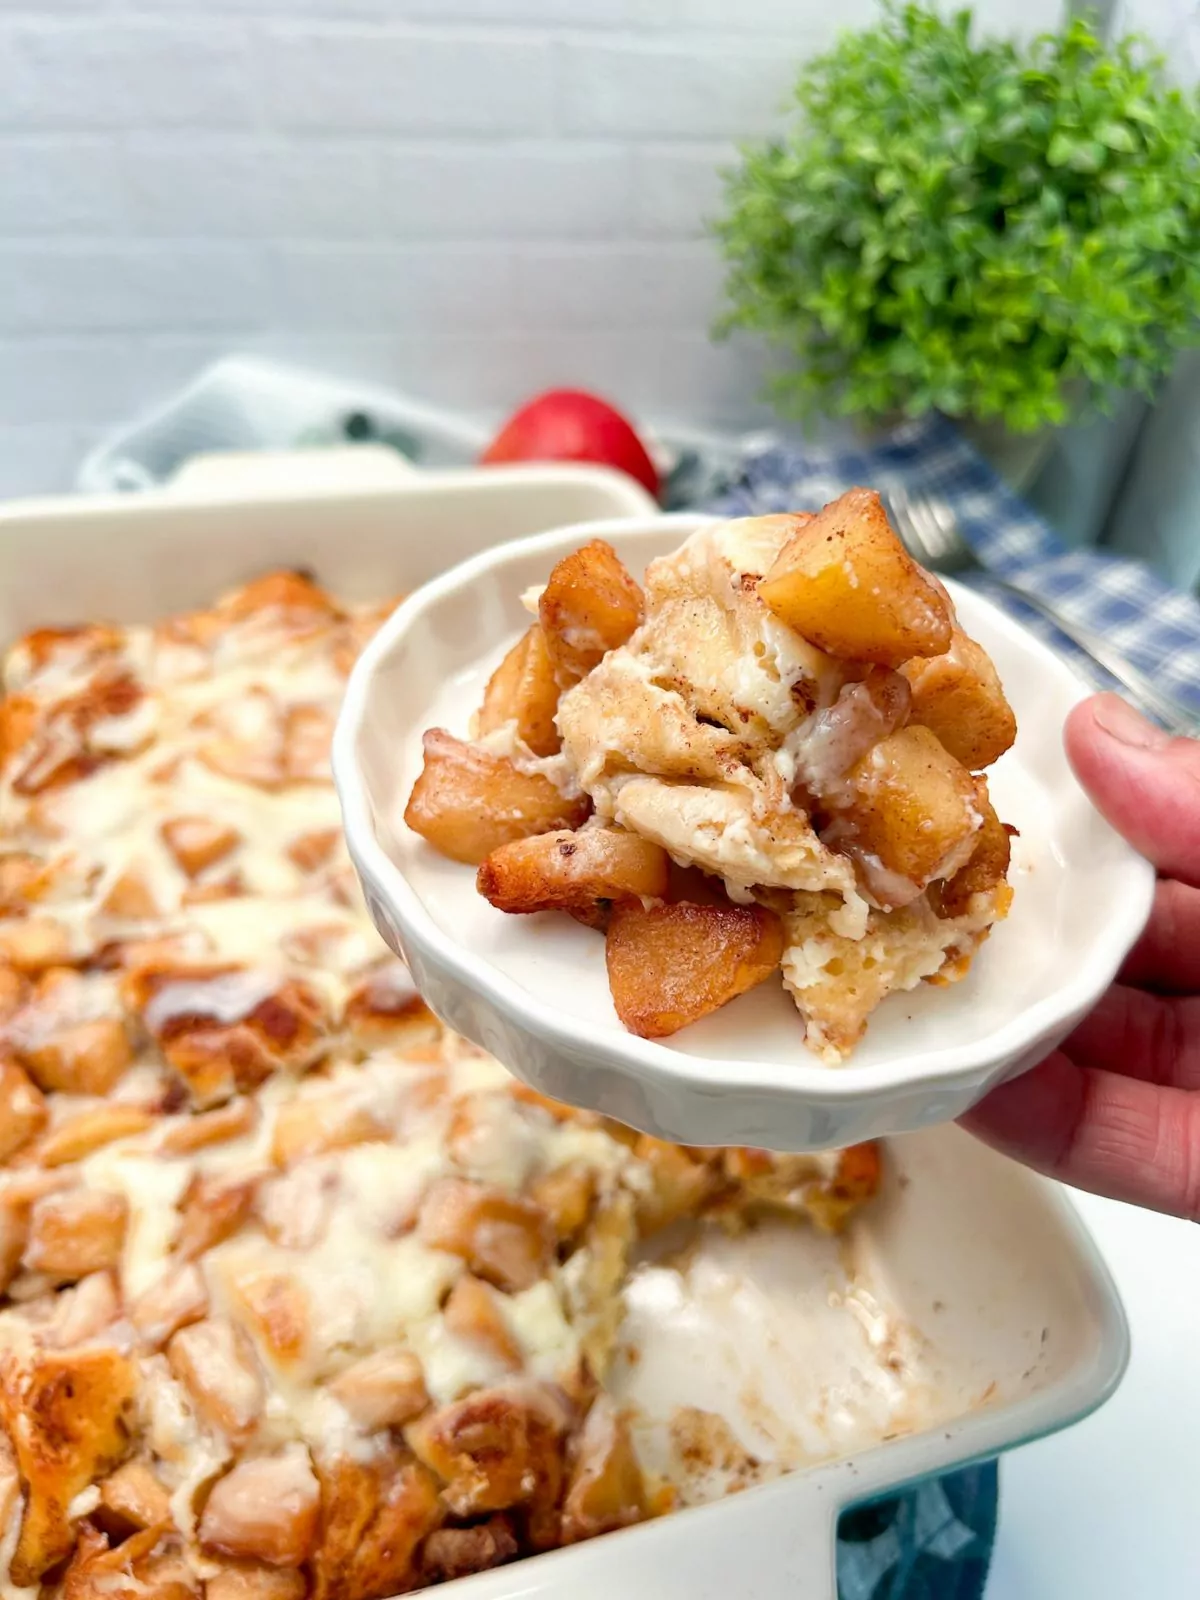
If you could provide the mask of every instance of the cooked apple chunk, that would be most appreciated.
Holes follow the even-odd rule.
[[[500,1368],[515,1372],[521,1369],[523,1357],[520,1345],[504,1317],[499,1296],[487,1283],[467,1272],[454,1286],[444,1308],[445,1327],[451,1335],[475,1347],[488,1359]]]
[[[647,1490],[627,1424],[610,1396],[602,1394],[595,1399],[581,1431],[563,1508],[563,1537],[568,1544],[640,1522],[649,1515]]]
[[[595,1197],[596,1179],[594,1172],[581,1162],[571,1162],[545,1173],[532,1182],[528,1190],[529,1197],[547,1216],[560,1243],[573,1241],[585,1226]]]
[[[429,1402],[420,1361],[414,1353],[403,1347],[389,1347],[375,1351],[342,1371],[330,1384],[330,1391],[360,1425],[370,1431],[401,1426],[422,1412]]]
[[[757,588],[760,596],[780,620],[827,653],[840,658],[896,667],[914,657],[938,656],[947,650],[951,641],[951,617],[947,601],[908,554],[891,527],[878,493],[854,488],[826,506],[817,516],[797,529]]]
[[[166,1524],[170,1518],[170,1496],[146,1460],[133,1459],[124,1463],[100,1485],[100,1502],[107,1520],[116,1523],[121,1531],[145,1529]]]
[[[594,539],[557,563],[539,600],[539,620],[559,684],[564,688],[584,677],[608,651],[624,644],[643,620],[643,593],[608,543]]]
[[[576,832],[561,830],[506,844],[489,855],[478,869],[477,888],[494,907],[507,913],[521,913],[551,910],[592,911],[599,902],[641,898],[662,899],[669,886],[669,857],[660,846],[618,828],[589,828]]]
[[[457,739],[437,728],[424,735],[425,763],[405,810],[405,822],[444,856],[474,866],[503,844],[553,830],[578,826],[586,817],[590,803],[584,798],[567,798],[541,771],[521,771],[510,759]]]
[[[516,1292],[531,1287],[545,1271],[551,1257],[554,1243],[548,1219],[535,1204],[490,1185],[453,1178],[441,1178],[428,1190],[421,1208],[418,1231],[423,1244],[463,1258],[475,1274],[505,1292]]]
[[[147,1348],[157,1348],[165,1344],[179,1329],[204,1317],[208,1309],[208,1290],[200,1268],[193,1263],[186,1263],[169,1269],[134,1301],[129,1310],[129,1317]]]
[[[221,1175],[200,1175],[192,1178],[180,1202],[180,1226],[175,1242],[176,1251],[181,1260],[194,1260],[233,1234],[249,1215],[259,1184],[253,1179],[228,1179]]]
[[[33,1204],[23,1262],[26,1267],[63,1282],[74,1281],[91,1273],[117,1267],[119,1263],[127,1226],[128,1206],[125,1197],[105,1192],[74,1189],[47,1194]]]
[[[42,1093],[15,1061],[0,1054],[0,1160],[5,1160],[43,1129],[48,1117],[46,1103]]]
[[[609,983],[618,1016],[631,1032],[647,1038],[665,1037],[704,1017],[766,979],[779,965],[783,944],[780,919],[761,907],[666,904],[646,908],[636,902],[615,907],[607,935],[606,954]]]
[[[953,873],[971,855],[971,841],[980,824],[975,782],[970,773],[948,754],[933,733],[923,727],[911,726],[885,737],[849,773],[854,802],[840,814],[836,832],[826,835],[841,848],[849,848],[868,864],[867,883],[878,903],[887,908],[914,897],[931,879]]]
[[[101,1096],[110,1091],[132,1060],[132,1050],[124,1023],[118,1017],[97,1017],[64,1026],[23,1046],[19,1051],[23,1064],[41,1090]],[[46,997],[48,1011],[55,1005],[53,990],[70,991],[77,980],[72,973],[60,986],[44,981],[40,993]]]
[[[948,880],[932,883],[929,888],[929,900],[938,918],[948,919],[969,914],[974,895],[995,893],[1005,882],[1010,864],[1011,848],[1010,832],[1000,821],[988,797],[986,784],[981,778],[977,782],[976,805],[984,820],[975,837],[974,849],[967,863]]]
[[[511,722],[515,723],[517,736],[535,756],[544,757],[556,753],[562,743],[554,721],[560,691],[542,627],[536,622],[508,652],[488,683],[479,716],[479,733],[488,734]]]
[[[239,840],[238,832],[208,817],[191,815],[185,815],[167,820],[161,824],[160,833],[167,848],[182,871],[190,877],[194,877],[226,856],[237,847]]]
[[[274,1567],[297,1567],[309,1556],[316,1542],[321,1490],[304,1447],[290,1443],[276,1456],[261,1456],[244,1459],[216,1482],[206,1503],[199,1527],[200,1543],[205,1552],[240,1559],[254,1559]]]
[[[975,772],[994,763],[1015,742],[1016,722],[991,659],[981,646],[955,627],[949,651],[931,659],[911,659],[902,669],[911,686],[910,720],[932,730],[947,751],[965,767]]]
[[[167,1348],[167,1359],[175,1376],[183,1383],[201,1414],[230,1438],[244,1439],[252,1430],[263,1408],[265,1393],[263,1381],[248,1334],[226,1318],[211,1318],[185,1326],[172,1337]]]

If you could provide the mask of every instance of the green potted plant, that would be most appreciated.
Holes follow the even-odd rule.
[[[1106,47],[1083,19],[1026,44],[973,37],[970,11],[943,16],[925,6],[889,1],[877,26],[844,35],[832,50],[801,68],[791,123],[777,138],[743,148],[740,164],[727,175],[724,212],[716,227],[728,265],[725,329],[744,328],[762,335],[782,359],[769,392],[784,415],[852,417],[866,424],[938,410],[964,424],[989,453],[1012,456],[1011,441],[1035,457],[1048,430],[1096,409],[1109,411],[1124,392],[1151,393],[1181,347],[1196,342],[1200,301],[1200,102],[1166,84],[1160,63],[1130,38]]]

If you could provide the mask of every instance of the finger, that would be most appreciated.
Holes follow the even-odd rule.
[[[1147,721],[1117,696],[1103,693],[1074,708],[1066,724],[1065,744],[1072,767],[1094,802],[1113,826],[1166,876],[1200,886],[1200,741],[1171,737]]]
[[[1200,998],[1170,998],[1115,984],[1065,1042],[1063,1052],[1079,1066],[1099,1069],[1161,1086],[1190,1090],[1200,1089]]]
[[[1162,879],[1157,885],[1154,905],[1148,925],[1123,965],[1120,975],[1122,983],[1162,993],[1200,993],[1200,891],[1172,879]]]
[[[1075,1065],[1063,1053],[1056,1053],[1026,1074],[992,1092],[962,1120],[964,1126],[991,1146],[1054,1178],[1089,1191],[1194,1220],[1200,1220],[1200,1097]]]

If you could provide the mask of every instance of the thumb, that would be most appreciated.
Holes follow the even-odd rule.
[[[1200,886],[1200,741],[1172,737],[1148,721],[1115,694],[1101,694],[1077,706],[1068,717],[1065,733],[1066,752],[1079,780],[1105,818],[1164,875]]]

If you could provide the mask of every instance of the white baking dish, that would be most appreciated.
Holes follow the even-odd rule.
[[[769,1228],[737,1241],[709,1232],[681,1268],[646,1264],[631,1284],[627,1336],[638,1358],[618,1364],[613,1382],[637,1410],[643,1447],[651,1459],[663,1449],[668,1418],[681,1403],[720,1411],[747,1447],[796,1471],[708,1506],[465,1581],[463,1591],[483,1600],[570,1594],[573,1600],[607,1600],[619,1590],[634,1600],[726,1600],[733,1594],[832,1600],[834,1520],[840,1507],[1068,1425],[1102,1402],[1120,1379],[1128,1351],[1124,1319],[1108,1274],[1073,1211],[1056,1190],[983,1149],[952,1127],[904,1138],[895,1145],[885,1194],[851,1240],[838,1244],[801,1229]],[[611,474],[516,468],[512,472],[398,477],[395,487],[264,495],[240,504],[232,491],[14,505],[0,511],[0,636],[7,639],[34,625],[103,616],[131,622],[195,604],[271,564],[309,565],[330,588],[355,599],[401,590],[494,541],[577,519],[640,512]]]

